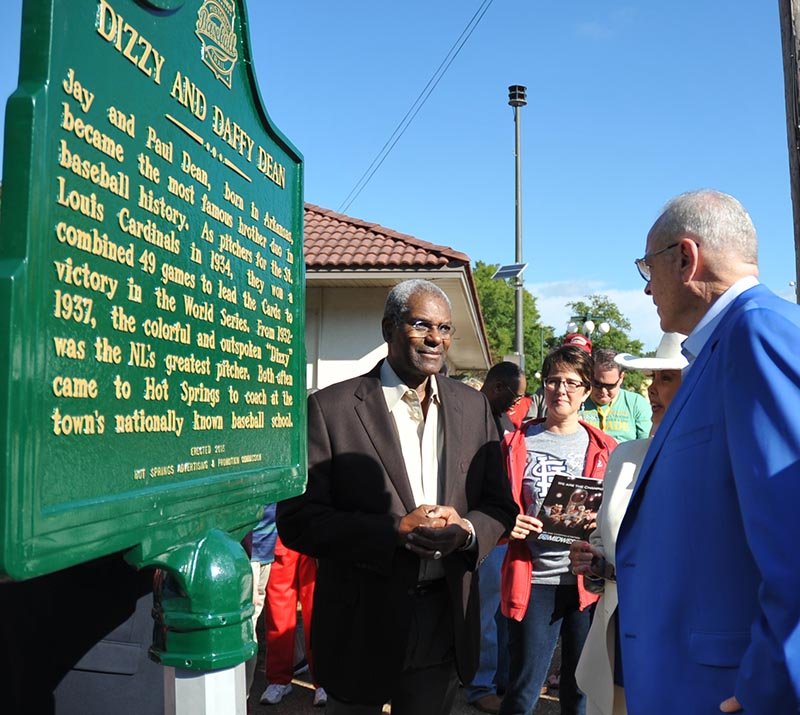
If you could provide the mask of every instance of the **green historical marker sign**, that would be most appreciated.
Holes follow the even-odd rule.
[[[254,78],[244,0],[25,0],[20,84],[7,106],[0,234],[0,475],[0,573],[21,580],[127,548],[140,565],[174,545],[189,542],[212,529],[238,534],[257,520],[262,504],[299,493],[305,482],[303,187],[302,156],[268,119]]]

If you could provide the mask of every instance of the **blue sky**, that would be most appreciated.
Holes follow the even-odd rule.
[[[778,1],[732,3],[728,0],[672,0],[668,3],[522,0],[496,0],[402,138],[347,214],[467,252],[473,260],[510,264],[514,257],[514,129],[512,109],[506,104],[508,84],[527,85],[529,105],[522,110],[523,225],[525,277],[546,322],[562,332],[568,317],[565,303],[593,292],[607,293],[633,322],[632,334],[653,349],[660,334],[655,311],[632,262],[643,253],[645,235],[665,201],[684,190],[711,186],[732,193],[747,206],[759,231],[762,281],[788,298],[795,275],[778,8]],[[248,8],[256,72],[269,116],[305,155],[305,200],[336,211],[417,96],[480,5],[481,0],[405,0],[401,3],[250,0]],[[16,84],[21,0],[4,0],[4,21],[0,27],[0,95],[9,96]]]

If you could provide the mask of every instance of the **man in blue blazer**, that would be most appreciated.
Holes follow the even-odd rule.
[[[617,561],[622,667],[615,667],[624,684],[630,714],[741,712],[762,715],[796,714],[800,709],[800,552],[797,535],[800,500],[800,307],[779,298],[757,282],[757,238],[750,217],[734,197],[706,189],[673,198],[648,234],[645,256],[636,262],[659,313],[662,330],[688,333],[683,350],[690,362],[680,388],[650,446],[619,534]]]

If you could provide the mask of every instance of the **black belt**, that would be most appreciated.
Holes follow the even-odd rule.
[[[444,590],[446,587],[446,580],[442,578],[433,580],[419,581],[413,588],[409,589],[409,595],[417,597],[424,597],[430,594]]]

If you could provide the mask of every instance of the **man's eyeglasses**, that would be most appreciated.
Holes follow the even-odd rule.
[[[648,282],[651,280],[651,268],[646,261],[679,245],[681,241],[679,241],[657,251],[647,254],[641,258],[635,260],[635,264],[641,277]]]
[[[580,388],[585,388],[586,384],[579,381],[556,378],[546,378],[543,383],[545,388],[549,391],[558,391],[563,383],[566,394],[571,394]]]
[[[611,392],[615,389],[620,385],[621,378],[614,383],[605,383],[593,380],[592,381],[592,387],[601,390],[605,390]]]
[[[510,386],[505,383],[500,383],[513,397],[512,406],[513,406],[519,403],[526,394],[517,394],[515,390],[513,390]]]
[[[403,322],[409,327],[412,334],[419,337],[424,337],[436,330],[443,339],[451,338],[455,331],[455,327],[448,323],[442,323],[435,325],[428,321],[417,319],[411,319]]]

